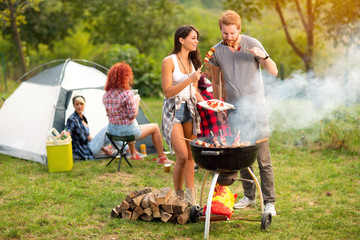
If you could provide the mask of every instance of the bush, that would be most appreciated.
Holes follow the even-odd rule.
[[[327,148],[334,149],[354,151],[354,152],[359,151],[360,141],[359,137],[360,135],[360,110],[355,114],[349,112],[345,110],[337,110],[330,115],[330,116],[323,119],[320,123],[320,132],[319,136],[317,140],[320,144]]]
[[[117,62],[125,62],[131,66],[133,71],[134,77],[134,88],[139,89],[139,94],[143,97],[159,97],[162,91],[161,86],[160,68],[156,65],[154,60],[151,58],[139,53],[139,50],[135,47],[128,44],[122,45],[117,44],[112,46],[105,56],[105,60],[109,68]]]

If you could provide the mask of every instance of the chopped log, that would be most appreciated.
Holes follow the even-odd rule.
[[[186,224],[189,220],[190,218],[191,206],[188,206],[181,215],[178,216],[177,221],[178,223],[184,225],[182,224]]]
[[[161,191],[157,189],[155,190],[154,191],[150,193],[150,201],[151,199],[151,195],[153,195],[153,198],[155,201],[156,202],[157,197],[160,192]]]
[[[127,195],[125,200],[129,203],[133,202],[132,201],[132,197],[131,199],[130,195]]]
[[[134,198],[133,197],[133,202],[138,206],[140,206],[143,199],[146,195],[147,194],[143,194],[139,196],[138,196]]]
[[[147,215],[150,216],[152,216],[153,213],[150,207],[146,208],[142,211]]]
[[[139,214],[139,212],[134,210],[132,213],[131,220],[135,221],[136,219],[137,221],[140,216],[141,215],[143,214]]]
[[[167,202],[171,195],[172,191],[173,190],[169,187],[165,187],[163,188],[162,188],[157,196],[156,200],[159,205],[165,204]]]
[[[149,203],[150,195],[149,197],[150,194],[151,193],[147,194],[146,195],[142,200],[141,202],[141,206],[145,209],[149,207]]]
[[[147,187],[143,189],[135,191],[132,191],[129,195],[131,199],[132,197],[132,199],[138,196],[151,192],[151,188]]]
[[[154,204],[150,202],[150,208],[152,211],[153,217],[155,218],[159,218],[161,217],[160,210],[159,206]]]
[[[121,204],[119,208],[122,210],[128,210],[130,207],[130,205],[128,201],[126,200],[124,200]]]
[[[189,204],[187,201],[183,200],[179,200],[179,202],[178,200],[174,206],[174,213],[179,215],[183,213],[186,208]]]
[[[172,216],[168,221],[168,222],[173,223],[177,223],[177,217],[180,215],[173,214]]]
[[[118,213],[121,213],[123,210],[119,207],[122,205],[117,205],[115,208]],[[127,210],[126,208],[125,210]]]
[[[111,212],[111,217],[112,217],[116,218],[119,217],[120,213],[115,209],[117,208],[113,208]]]
[[[126,210],[122,212],[122,218],[124,219],[126,219],[130,220],[132,216],[132,212],[127,210]]]
[[[167,222],[173,215],[164,211],[161,215],[161,219],[163,222]]]
[[[161,216],[158,203],[156,202],[155,197],[155,192],[151,192],[150,194],[149,192],[149,204],[151,209],[153,213],[153,217],[156,218],[160,218]]]
[[[142,207],[138,206],[134,209],[134,212],[138,212],[137,213],[139,216],[143,214],[144,214],[144,209]]]
[[[155,195],[152,191],[150,194],[149,192],[149,204],[151,205],[152,204],[158,206],[159,206],[156,200]]]
[[[135,209],[137,206],[132,200],[130,203],[130,207],[131,209]]]
[[[174,213],[174,209],[173,209],[175,204],[176,204],[178,200],[178,196],[174,194],[168,199],[168,200],[165,204],[161,205],[164,210],[169,213]]]
[[[149,216],[146,214],[144,214],[140,216],[140,219],[144,221],[148,222],[153,220],[153,217],[151,215]]]

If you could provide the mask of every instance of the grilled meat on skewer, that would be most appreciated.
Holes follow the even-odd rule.
[[[220,129],[220,135],[221,133],[220,138],[220,143],[224,146],[226,146],[226,139],[224,135],[222,135],[222,131]]]

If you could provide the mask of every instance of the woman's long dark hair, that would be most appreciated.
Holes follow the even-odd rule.
[[[174,47],[171,53],[169,54],[176,54],[180,52],[182,47],[182,45],[179,39],[181,38],[185,39],[190,33],[191,31],[195,31],[197,34],[197,39],[199,39],[199,34],[197,30],[192,26],[188,25],[183,25],[176,30],[174,37]],[[189,52],[189,57],[194,66],[195,70],[201,67],[201,59],[199,50],[197,47],[196,51]]]

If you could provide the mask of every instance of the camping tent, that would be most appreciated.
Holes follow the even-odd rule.
[[[7,98],[0,110],[0,154],[4,154],[45,164],[47,163],[46,150],[46,140],[49,132],[54,126],[59,132],[64,129],[66,120],[74,111],[71,100],[73,95],[80,94],[86,98],[86,106],[84,114],[88,119],[91,133],[94,137],[101,128],[108,125],[108,120],[106,115],[106,111],[102,103],[102,97],[104,93],[104,87],[106,80],[106,73],[108,69],[97,64],[83,60],[69,60],[57,60],[40,66],[25,74],[20,80],[33,75],[32,77],[22,82],[9,98]],[[148,154],[156,151],[155,150],[150,136],[136,143],[138,150],[141,143],[146,144]],[[147,123],[149,122],[140,108],[137,120],[139,124]],[[35,75],[33,74],[43,70]]]

